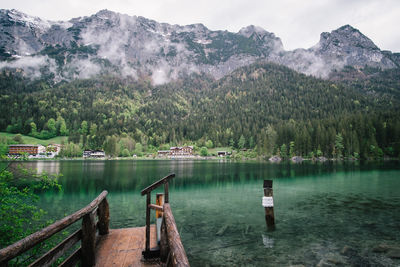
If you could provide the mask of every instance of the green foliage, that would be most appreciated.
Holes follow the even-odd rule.
[[[57,136],[55,135],[57,134],[56,121],[52,118],[50,118],[47,123],[47,127],[51,135],[51,137]]]
[[[38,199],[37,192],[53,189],[61,190],[61,188],[57,181],[57,177],[50,176],[45,173],[38,175],[26,170],[20,170],[21,174],[20,177],[16,177],[10,172],[4,169],[0,174],[0,248],[7,246],[28,235],[38,230],[43,226],[39,222],[45,212],[37,207],[35,203],[36,203]]]
[[[32,82],[20,77],[0,75],[0,129],[13,133],[29,134],[42,139],[54,136],[53,118],[58,118],[55,122],[56,135],[68,135],[69,142],[80,143],[84,148],[99,149],[105,145],[112,155],[120,155],[125,148],[132,154],[141,155],[165,144],[195,143],[199,146],[247,148],[253,149],[260,155],[271,155],[284,144],[289,145],[285,154],[307,156],[318,151],[328,157],[339,154],[343,157],[351,157],[356,152],[361,158],[376,157],[382,153],[393,156],[400,155],[400,118],[399,114],[400,96],[400,76],[398,71],[363,70],[368,78],[336,82],[318,79],[295,72],[287,68],[272,64],[254,64],[235,71],[217,81],[207,76],[194,74],[164,85],[153,86],[146,80],[125,79],[112,76],[103,76],[92,79],[64,82],[54,85],[45,81]],[[268,51],[252,51],[252,45],[244,38],[239,40],[240,46],[232,49],[247,50],[257,53],[263,53]],[[208,46],[223,46],[222,35],[228,38],[235,38],[226,33],[219,33]],[[346,69],[345,75],[355,75],[358,70]],[[335,142],[337,133],[341,134],[341,146]],[[62,47],[53,47],[56,56]],[[214,60],[211,52],[209,57],[201,60]],[[197,49],[199,44],[193,43],[191,49]],[[138,142],[142,145],[141,149],[134,148]],[[84,48],[75,44],[77,51]],[[291,140],[296,145],[290,146]],[[376,149],[369,149],[372,144]]]
[[[290,157],[294,157],[295,156],[295,152],[294,150],[295,146],[295,142],[294,141],[290,141],[289,148],[289,155]]]
[[[83,120],[81,124],[80,133],[83,135],[87,135],[88,131],[88,125],[87,121]]]
[[[200,150],[200,155],[206,157],[204,156],[208,156],[209,155],[207,147],[205,147],[203,146]]]
[[[287,148],[286,144],[282,144],[280,148],[280,156],[284,159],[286,159],[288,156],[287,152]]]
[[[113,135],[114,136],[107,136],[105,141],[103,145],[104,150],[107,156],[115,157],[119,155],[119,148],[117,145],[117,137]]]
[[[205,146],[209,149],[214,147],[214,145],[212,141],[213,140],[208,140],[205,144]]]
[[[126,148],[122,150],[121,155],[123,157],[130,157],[130,153],[128,149],[127,150]]]
[[[13,137],[13,141],[19,144],[23,144],[24,143],[22,137],[22,135],[20,134],[18,134]]]
[[[134,154],[135,154],[139,157],[142,157],[143,155],[143,147],[141,143],[137,143],[135,147]]]
[[[242,135],[241,135],[238,142],[238,148],[240,149],[244,149],[246,145],[246,140],[244,136]]]
[[[83,152],[81,147],[77,144],[72,143],[68,143],[63,146],[59,154],[60,157],[66,157],[70,158],[77,157],[82,157]]]
[[[335,142],[335,146],[336,156],[340,158],[341,156],[342,158],[342,153],[344,148],[343,143],[343,138],[341,134],[340,133],[336,135]]]

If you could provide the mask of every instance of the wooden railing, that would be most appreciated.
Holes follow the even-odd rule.
[[[161,225],[160,255],[161,261],[167,264],[168,267],[170,265],[175,266],[190,266],[187,257],[186,253],[182,244],[181,240],[169,203],[165,203],[163,206],[163,221]]]
[[[142,196],[146,194],[146,236],[145,251],[142,252],[145,259],[156,257],[160,257],[162,262],[166,263],[167,266],[190,266],[178,231],[176,225],[169,203],[169,180],[175,177],[175,174],[171,174],[167,176],[149,186],[141,191]],[[161,227],[161,231],[160,244],[159,248],[154,249],[150,249],[150,210],[152,209],[163,212],[163,217]],[[163,184],[164,186],[164,205],[151,204],[151,192]]]
[[[82,227],[34,262],[28,266],[48,266],[55,262],[55,261],[78,242],[81,241],[81,247],[74,251],[60,266],[72,266],[81,260],[83,266],[93,266],[95,262],[96,229],[98,229],[101,236],[109,233],[109,206],[106,198],[108,191],[104,191],[88,205],[80,210],[64,218],[41,230],[28,236],[21,240],[7,247],[0,250],[0,266],[7,266],[9,261],[18,256],[54,235],[82,218]],[[98,221],[96,225],[95,217],[96,213],[98,217]]]

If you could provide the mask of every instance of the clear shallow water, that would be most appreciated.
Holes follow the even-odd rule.
[[[47,218],[60,218],[85,206],[104,189],[109,191],[111,228],[141,226],[145,225],[145,198],[140,196],[140,190],[155,181],[172,172],[177,174],[170,187],[170,202],[191,266],[288,266],[292,265],[319,266],[400,266],[400,260],[391,258],[388,253],[377,253],[372,250],[380,245],[400,247],[400,162],[372,163],[276,164],[249,162],[181,161],[43,161],[39,162],[24,162],[25,166],[62,174],[60,181],[64,189],[61,193],[49,192],[42,195],[40,204],[48,213]],[[263,194],[263,179],[273,179],[276,229],[267,232],[261,199]]]

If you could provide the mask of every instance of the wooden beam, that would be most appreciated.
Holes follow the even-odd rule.
[[[70,267],[74,266],[75,267],[78,262],[80,261],[81,257],[81,248],[79,248],[73,252],[66,260],[59,265],[59,267]]]
[[[167,202],[164,206],[164,220],[166,228],[168,243],[170,250],[171,256],[170,254],[172,265],[182,267],[190,266],[187,257],[186,253],[182,244],[180,236],[178,231],[176,225],[170,206]]]
[[[158,205],[152,204],[151,203],[148,207],[151,209],[153,209],[157,211],[161,211],[162,212],[163,211],[163,207]]]
[[[64,218],[37,232],[32,234],[9,246],[0,250],[0,264],[3,264],[13,258],[21,254],[30,249],[36,245],[49,238],[58,232],[64,229],[77,221],[87,214],[91,212],[96,209],[100,202],[105,199],[108,193],[107,191],[103,191],[101,194],[88,205],[75,213]]]
[[[161,185],[166,183],[171,179],[175,177],[175,174],[172,173],[149,186],[144,189],[141,191],[141,195],[143,196],[149,192],[153,191],[155,189]]]
[[[49,266],[53,263],[62,255],[73,246],[82,239],[82,231],[83,230],[79,229],[55,247],[49,251],[40,258],[36,260],[36,261],[29,265],[29,267],[34,267]]]

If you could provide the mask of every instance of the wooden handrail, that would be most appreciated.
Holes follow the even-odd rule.
[[[145,249],[142,253],[145,259],[149,258],[154,257],[154,253],[151,252],[150,247],[150,209],[152,209],[157,208],[151,204],[151,192],[155,189],[162,185],[164,185],[164,203],[168,203],[169,201],[169,183],[168,185],[169,180],[175,177],[174,173],[168,175],[156,182],[147,187],[141,191],[141,196],[146,195],[146,228]]]
[[[0,250],[0,265],[6,265],[8,261],[18,256],[54,235],[77,221],[85,216],[93,217],[92,213],[101,205],[101,211],[98,210],[99,214],[99,230],[100,234],[108,234],[108,225],[109,217],[108,204],[106,198],[108,191],[103,191],[97,198],[93,200],[90,204],[76,212],[52,224],[41,230],[30,235],[7,247]]]
[[[190,266],[187,257],[186,253],[182,244],[181,240],[169,203],[165,203],[163,207],[164,214],[163,221],[163,225],[161,233],[162,236],[160,245],[165,247],[160,248],[162,252],[161,259],[169,258],[173,266],[177,266],[182,267]],[[169,257],[165,254],[170,253]],[[169,252],[167,251],[169,247]],[[167,249],[165,248],[167,245]]]
[[[168,183],[169,180],[175,177],[175,175],[176,174],[172,173],[149,186],[142,190],[141,193],[142,196],[152,191],[161,185]]]

